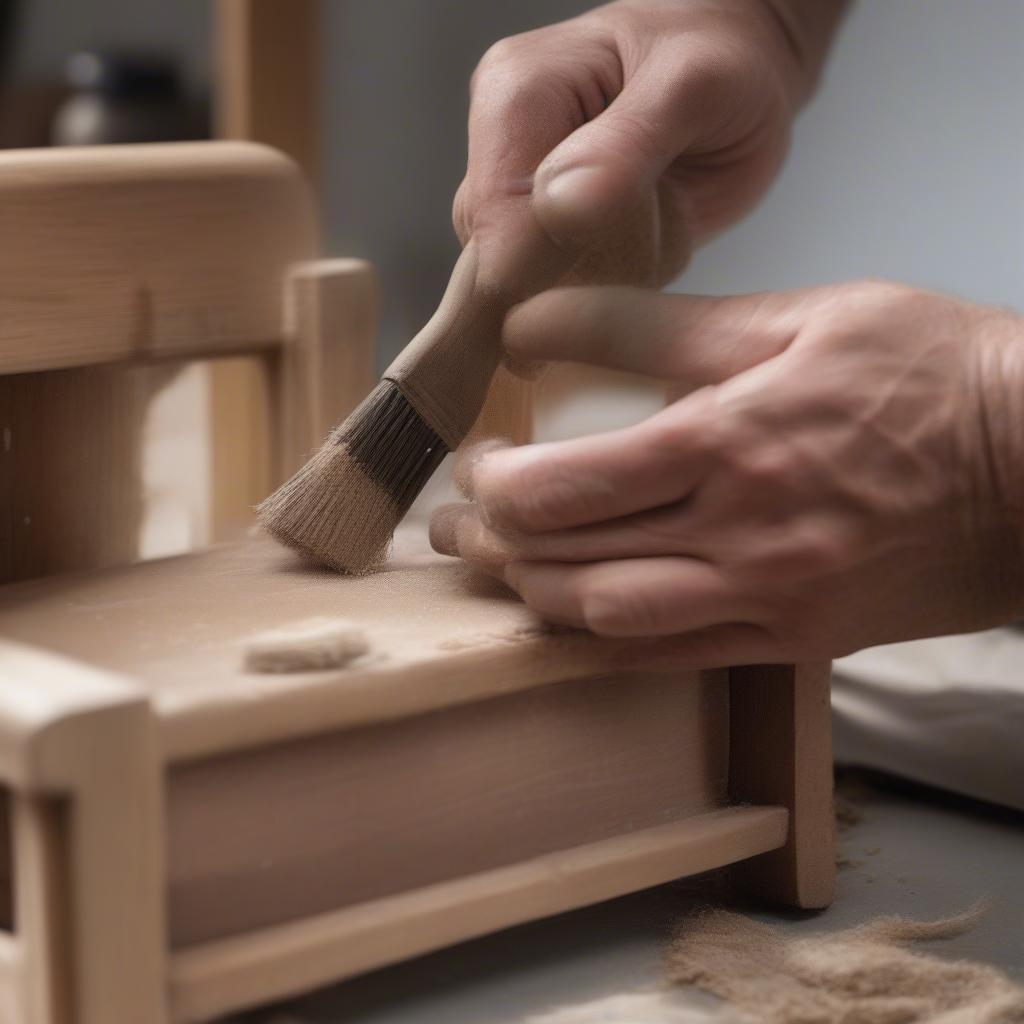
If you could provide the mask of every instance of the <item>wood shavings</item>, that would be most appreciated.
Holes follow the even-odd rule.
[[[243,650],[243,666],[247,671],[259,673],[293,673],[343,668],[369,651],[370,646],[363,628],[348,620],[331,618],[314,618],[262,633],[249,639]]]
[[[793,938],[773,927],[731,912],[713,911],[689,920],[675,937],[666,955],[666,971],[671,981],[693,984],[728,1001],[733,1008],[762,1024],[792,1024],[796,1021],[831,1024],[1010,1024],[1024,1021],[1024,989],[993,967],[970,962],[943,960],[904,948],[909,942],[946,938],[966,931],[976,923],[984,908],[977,907],[961,915],[935,922],[916,922],[896,917],[882,917],[842,932]]]

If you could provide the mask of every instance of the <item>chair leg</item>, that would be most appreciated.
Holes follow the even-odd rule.
[[[71,806],[69,847],[76,1024],[165,1024],[167,1018],[162,782],[157,753],[155,722],[148,702],[139,701],[103,710],[101,724],[90,732],[73,777],[78,780]]]
[[[133,698],[67,715],[32,739],[31,770],[37,780],[29,793],[17,792],[14,798],[14,943],[20,994],[27,1024],[161,1024],[167,1023],[162,790],[154,716],[147,701]]]
[[[833,899],[835,876],[835,833],[833,803],[833,773],[829,692],[830,664],[748,666],[730,669],[731,740],[729,792],[732,802],[785,805],[790,811],[789,839],[784,847],[734,866],[739,882],[760,898],[805,909],[824,908]]]
[[[25,1024],[69,1024],[72,1020],[68,924],[69,906],[66,869],[66,802],[27,794],[15,794],[10,801],[11,831],[14,865],[14,931],[17,953],[17,985],[13,997]]]

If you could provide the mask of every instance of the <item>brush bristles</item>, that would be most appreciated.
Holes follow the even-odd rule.
[[[393,532],[448,451],[441,439],[413,408],[393,381],[382,380],[348,419],[330,435],[320,450],[285,484],[261,503],[257,510],[262,525],[278,540],[315,560],[348,573],[363,573],[385,558]]]

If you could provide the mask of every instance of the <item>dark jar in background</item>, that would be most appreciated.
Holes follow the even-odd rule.
[[[156,53],[89,52],[76,53],[66,64],[66,78],[72,92],[56,113],[53,124],[52,140],[55,145],[82,145],[166,141],[201,138],[208,134],[203,116],[185,93],[176,64],[169,56]]]

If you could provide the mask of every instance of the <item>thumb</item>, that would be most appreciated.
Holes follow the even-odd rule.
[[[647,70],[634,77],[605,111],[570,134],[547,155],[534,174],[533,207],[537,219],[552,237],[567,242],[588,243],[593,247],[628,238],[634,249],[643,241],[657,262],[662,262],[660,250],[670,230],[678,248],[679,223],[661,224],[660,218],[682,219],[682,211],[672,208],[671,197],[663,195],[659,210],[657,184],[664,170],[693,143],[699,121],[687,108],[691,105],[684,79],[667,89],[663,78]],[[612,279],[627,280],[620,275],[612,275]]]

